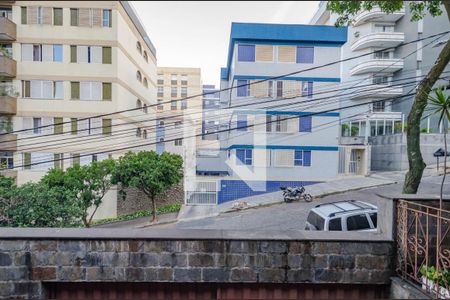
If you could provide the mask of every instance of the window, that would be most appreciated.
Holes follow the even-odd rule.
[[[57,169],[63,169],[64,167],[64,157],[63,153],[54,153],[54,158],[53,156],[54,162],[54,168]]]
[[[390,59],[391,57],[391,53],[393,52],[387,51],[378,51],[374,53],[374,58],[377,59]]]
[[[267,156],[267,158],[271,160],[267,163],[269,164],[269,162],[271,166],[278,167],[292,167],[293,161],[293,154],[292,150],[286,150],[278,149],[276,150],[268,150]]]
[[[312,132],[312,117],[310,116],[307,116],[303,117],[299,117],[299,132]]]
[[[268,81],[268,92],[267,94],[269,98],[272,98],[273,96],[273,85],[274,81]]]
[[[238,61],[243,62],[254,62],[255,60],[255,45],[238,45]]]
[[[144,76],[143,83],[144,87],[148,88],[148,82],[146,78]]]
[[[171,87],[171,97],[177,97],[177,87]]]
[[[342,231],[342,227],[341,218],[334,218],[329,220],[329,226],[328,224],[329,230],[330,231]]]
[[[310,64],[314,63],[314,47],[297,47],[296,63],[306,63]]]
[[[71,133],[72,135],[76,135],[78,132],[78,122],[77,118],[71,118]]]
[[[308,216],[307,218],[307,222],[317,230],[323,230],[325,221],[323,218],[313,211],[311,211]]]
[[[378,227],[377,226],[377,213],[369,213],[369,216],[373,224],[374,228]]]
[[[279,98],[283,97],[283,81],[277,81],[277,88],[276,97]]]
[[[181,100],[181,108],[182,110],[187,109],[187,100]]]
[[[390,77],[386,76],[374,76],[372,80],[372,83],[375,84],[379,85],[384,84],[388,84],[390,80]]]
[[[147,134],[147,130],[144,130],[143,133],[143,138],[146,139],[148,138]]]
[[[33,61],[42,61],[42,45],[33,45],[32,49],[32,53]]]
[[[54,129],[54,134],[63,134],[63,118],[59,117],[55,117],[53,121],[54,125],[53,127]]]
[[[179,139],[175,139],[174,143],[176,147],[177,146],[182,146],[182,139],[181,138]]]
[[[295,150],[294,153],[294,166],[311,166],[311,151],[307,150]]]
[[[177,108],[177,101],[176,100],[172,100],[171,103],[171,110],[176,110]]]
[[[236,125],[237,131],[247,131],[247,115],[237,115],[237,127]]]
[[[143,104],[143,112],[147,114],[148,112],[148,108],[146,104]]]
[[[146,51],[144,49],[143,53],[143,57],[146,62],[148,62],[148,56]]]
[[[71,82],[71,99],[88,100],[107,100],[111,99],[111,83],[93,82],[89,82],[85,81],[83,82]]]
[[[63,60],[63,46],[61,45],[53,45],[53,61],[56,62],[62,62]]]
[[[141,128],[137,128],[136,131],[136,137],[141,137]]]
[[[188,76],[186,74],[182,74],[181,77],[181,85],[187,85],[188,83]]]
[[[163,128],[165,124],[164,121],[160,120],[158,123],[158,127]]]
[[[141,43],[138,41],[137,40],[136,47],[137,50],[140,54],[142,51]]]
[[[111,64],[112,62],[112,48],[110,47],[102,47],[102,63],[105,64]]]
[[[42,118],[33,118],[33,134],[41,134],[42,132]]]
[[[50,81],[32,80],[30,81],[22,81],[22,98],[46,99],[63,99],[63,81]]]
[[[21,7],[21,24],[27,24],[27,7]]]
[[[13,152],[7,151],[2,151],[4,152],[0,152],[0,169],[13,169],[14,167],[14,165]]]
[[[380,102],[375,102],[372,104],[373,112],[384,112],[385,108],[385,102],[383,101],[378,101]]]
[[[141,109],[142,105],[142,103],[140,99],[137,99],[136,103],[136,107],[137,109]]]
[[[72,162],[72,166],[80,166],[80,154],[71,154]]]
[[[163,103],[163,100],[162,99],[158,99],[157,102],[158,106],[157,104],[157,110],[163,110],[164,108],[164,107],[162,103]]]
[[[313,82],[307,82],[303,81],[302,84],[302,97],[305,97],[312,98],[313,94]]]
[[[158,74],[157,77],[157,84],[164,84],[164,75],[162,74]]]
[[[163,97],[164,95],[164,87],[162,86],[158,86],[157,95],[159,97]]]
[[[112,132],[112,119],[102,119],[102,134],[110,136]]]
[[[43,7],[38,7],[37,10],[37,24],[43,24]]]
[[[182,122],[180,121],[175,121],[174,123],[174,127],[178,129],[179,128],[181,128],[182,124]]]
[[[140,71],[137,71],[136,74],[136,78],[140,83],[142,80],[142,76]]]
[[[177,85],[178,80],[178,76],[175,74],[171,74],[171,85]]]
[[[394,25],[390,25],[376,24],[374,27],[374,31],[377,32],[394,32],[395,27]]]
[[[276,120],[275,121],[275,131],[278,132],[287,132],[287,117],[283,116],[275,116]]]
[[[349,231],[360,230],[369,229],[371,228],[368,220],[366,214],[360,214],[358,215],[347,217],[346,224],[347,222],[347,230]]]
[[[70,11],[71,21],[70,25],[73,26],[78,26],[79,24],[79,10],[76,8],[71,8]]]
[[[250,95],[250,88],[249,81],[247,80],[237,80],[237,97],[246,97]]]
[[[63,62],[63,46],[59,45],[43,44],[45,45],[37,44],[22,44],[22,61],[37,61],[42,62],[40,61],[49,62]]]
[[[58,26],[62,26],[63,24],[63,9],[61,8],[53,8],[53,25]]]
[[[24,169],[27,170],[31,169],[31,153],[23,153],[23,161]]]
[[[112,83],[104,82],[102,84],[102,100],[112,100]]]
[[[105,27],[111,27],[111,10],[107,9],[103,9],[102,18],[102,26]]]
[[[187,87],[181,87],[181,97],[187,97]]]
[[[252,149],[236,149],[237,164],[246,165],[252,165]]]

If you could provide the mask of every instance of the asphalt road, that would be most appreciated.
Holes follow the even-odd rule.
[[[304,229],[306,219],[310,209],[317,204],[322,203],[344,200],[359,200],[375,204],[376,205],[379,198],[376,194],[389,194],[400,193],[402,188],[402,182],[399,183],[380,187],[371,188],[324,197],[316,200],[310,203],[300,202],[278,204],[266,207],[245,210],[237,212],[227,213],[214,217],[202,219],[155,226],[153,228],[201,229],[205,229],[254,230],[300,230]],[[424,194],[428,195],[432,194],[437,195],[439,192],[442,177],[424,177],[419,190],[419,194]],[[444,194],[450,195],[450,184],[446,184],[444,188]]]

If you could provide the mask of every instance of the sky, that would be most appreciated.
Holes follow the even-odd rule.
[[[231,26],[231,22],[270,23],[301,24],[307,24],[317,9],[319,1],[238,1],[234,2],[220,1],[130,1],[134,7],[146,29],[148,35],[156,48],[158,66],[169,67],[197,67],[201,68],[203,84],[215,84],[218,88],[220,79],[220,68],[226,66],[227,53]]]

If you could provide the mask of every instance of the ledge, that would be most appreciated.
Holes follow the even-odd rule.
[[[392,240],[382,234],[362,232],[328,232],[306,231],[250,231],[202,229],[185,229],[181,230],[173,229],[126,229],[88,228],[0,228],[0,240],[11,239],[32,239],[51,240],[55,239],[62,240],[139,240],[145,239],[158,240],[261,240],[268,241],[272,240],[279,241],[329,241],[362,242],[392,242]]]
[[[383,198],[391,200],[414,200],[419,201],[417,200],[424,201],[435,201],[440,199],[440,195],[431,195],[411,194],[400,194],[402,193],[394,194],[385,194],[377,193],[376,195],[382,198]],[[443,195],[443,201],[450,201],[450,195]]]

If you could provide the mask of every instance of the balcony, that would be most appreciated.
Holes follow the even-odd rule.
[[[355,17],[353,26],[359,26],[365,23],[370,22],[395,22],[405,15],[405,10],[404,8],[399,11],[389,14],[386,13],[381,11],[380,8],[376,7],[370,11],[363,11]]]
[[[0,77],[12,78],[16,76],[16,61],[4,55],[0,55]]]
[[[374,85],[367,87],[363,90],[357,90],[349,97],[353,100],[368,99],[368,98],[373,99],[381,99],[393,97],[402,95],[403,91],[403,90],[402,86],[377,85],[375,83]]]
[[[342,145],[364,145],[366,140],[364,136],[341,136],[339,140],[339,144]]]
[[[0,150],[5,151],[17,151],[17,135],[15,134],[1,134],[0,137]]]
[[[350,74],[351,76],[364,74],[369,73],[375,73],[379,72],[388,73],[393,73],[402,69],[404,64],[403,59],[397,59],[373,59],[359,63],[350,70]]]
[[[369,115],[368,119],[371,120],[391,120],[398,121],[402,120],[402,112],[391,112],[388,111],[384,112],[373,112]]]
[[[9,19],[5,17],[0,17],[0,41],[15,41],[16,39],[16,24]]]
[[[399,45],[404,42],[405,38],[405,34],[401,32],[375,32],[368,34],[358,38],[352,43],[351,48],[352,51],[356,51],[372,47],[384,48],[388,48],[395,47]]]
[[[0,115],[15,115],[17,110],[17,98],[9,96],[1,96],[0,94]]]

